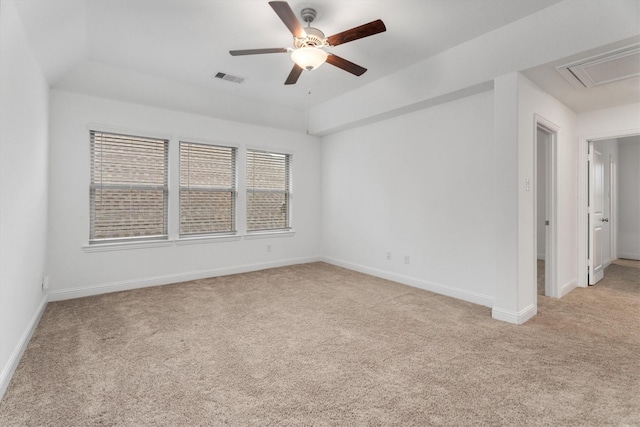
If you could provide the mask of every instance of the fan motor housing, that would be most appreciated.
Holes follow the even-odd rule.
[[[306,32],[307,36],[306,38],[294,38],[294,44],[296,48],[307,47],[322,47],[326,45],[326,38],[323,32],[316,28],[308,27],[303,30]]]
[[[309,26],[304,29],[307,36],[304,38],[294,38],[294,45],[296,48],[309,47],[322,47],[327,45],[326,37],[323,32],[316,28],[310,26],[311,22],[313,22],[317,15],[316,9],[311,8],[303,8],[300,14],[302,20]]]

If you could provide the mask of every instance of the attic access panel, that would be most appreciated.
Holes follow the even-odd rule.
[[[640,76],[640,45],[634,45],[585,59],[561,66],[555,68],[574,86],[580,89],[593,87],[609,83],[634,77]]]

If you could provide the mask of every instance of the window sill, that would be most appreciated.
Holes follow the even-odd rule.
[[[199,244],[219,243],[239,241],[243,238],[248,240],[272,238],[291,237],[295,235],[295,230],[285,230],[281,231],[271,231],[249,232],[243,236],[237,235],[209,236],[193,237],[189,237],[172,240],[140,241],[132,242],[100,243],[81,247],[85,253],[115,251],[137,249],[144,249],[160,247],[168,247],[173,245],[180,246]]]
[[[236,241],[240,241],[241,237],[237,235],[222,235],[220,236],[210,236],[188,237],[180,238],[174,241],[177,246],[199,244],[216,243]]]
[[[290,237],[295,235],[295,230],[283,230],[281,231],[270,231],[248,232],[244,237],[246,240],[259,239],[278,237]]]
[[[97,252],[114,251],[136,249],[144,249],[158,247],[167,247],[173,245],[173,241],[163,240],[157,241],[133,242],[109,243],[103,243],[83,246],[84,252],[88,253]]]

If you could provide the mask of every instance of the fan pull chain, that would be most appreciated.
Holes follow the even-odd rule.
[[[310,102],[311,92],[311,88],[309,88],[308,91],[307,107],[306,116],[306,134],[309,135],[310,135],[309,123],[310,115]]]

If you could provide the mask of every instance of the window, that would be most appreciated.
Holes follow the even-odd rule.
[[[251,150],[247,150],[247,231],[283,230],[290,229],[291,193],[291,155],[266,152]]]
[[[101,243],[114,241],[167,238],[167,219],[168,191],[167,180],[168,140],[92,131],[90,135],[91,149],[90,218],[90,243]]]
[[[180,142],[180,236],[201,235],[220,233],[235,233],[236,170],[236,148]]]

